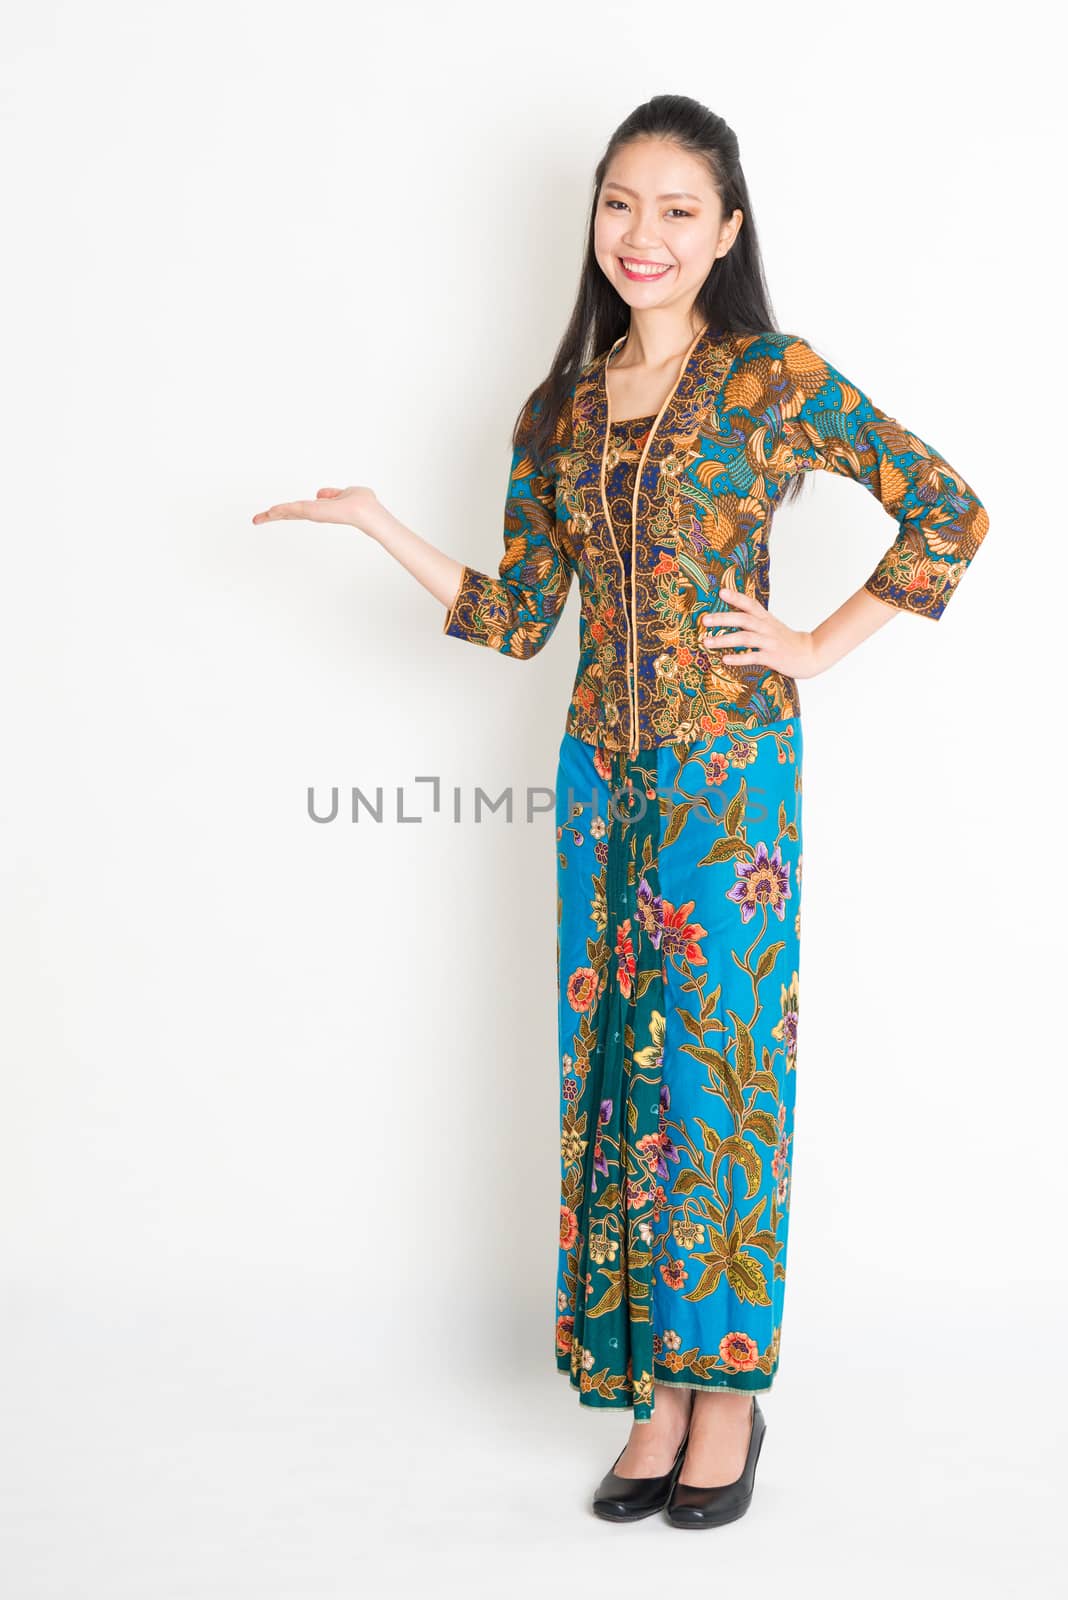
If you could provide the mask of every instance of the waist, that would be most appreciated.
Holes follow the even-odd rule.
[[[637,750],[672,744],[687,744],[721,735],[743,738],[746,730],[801,716],[800,696],[795,678],[764,667],[704,669],[667,651],[655,656],[639,655],[636,688],[632,661],[581,656],[564,727],[569,735],[607,750]]]

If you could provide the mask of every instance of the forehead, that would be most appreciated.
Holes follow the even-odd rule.
[[[712,201],[716,196],[716,190],[706,163],[666,140],[644,138],[621,147],[614,153],[607,166],[602,186],[627,190],[633,194],[654,199],[683,198],[693,201]]]

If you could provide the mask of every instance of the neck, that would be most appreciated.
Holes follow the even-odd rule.
[[[677,365],[703,329],[703,320],[692,311],[681,317],[672,307],[645,311],[632,310],[626,339],[612,359],[613,367],[634,367],[655,371]]]

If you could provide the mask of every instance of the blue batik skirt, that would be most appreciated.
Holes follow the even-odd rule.
[[[765,1391],[777,1372],[785,1285],[795,1109],[800,905],[802,736],[800,718],[794,718],[631,753],[607,751],[565,733],[560,748],[556,792],[561,1150],[560,1240],[555,1313],[556,1362],[586,1406],[633,1410],[636,1422],[650,1419],[656,1383],[699,1389]]]

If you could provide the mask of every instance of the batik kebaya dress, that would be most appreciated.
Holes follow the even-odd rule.
[[[969,485],[931,446],[896,422],[798,336],[704,331],[691,343],[672,391],[656,415],[612,423],[605,371],[616,344],[581,368],[560,417],[547,470],[538,471],[522,439],[514,450],[505,517],[505,548],[496,578],[466,566],[442,631],[526,660],[549,639],[576,574],[582,597],[578,670],[559,751],[556,793],[561,1208],[553,1325],[556,1363],[586,1405],[652,1416],[656,1384],[764,1392],[778,1371],[785,1288],[796,1104],[802,840],[802,729],[796,681],[764,665],[724,660],[714,615],[731,607],[718,590],[724,580],[769,605],[769,524],[791,475],[821,468],[861,482],[898,521],[897,535],[864,586],[886,603],[937,620],[989,526],[986,511]]]

